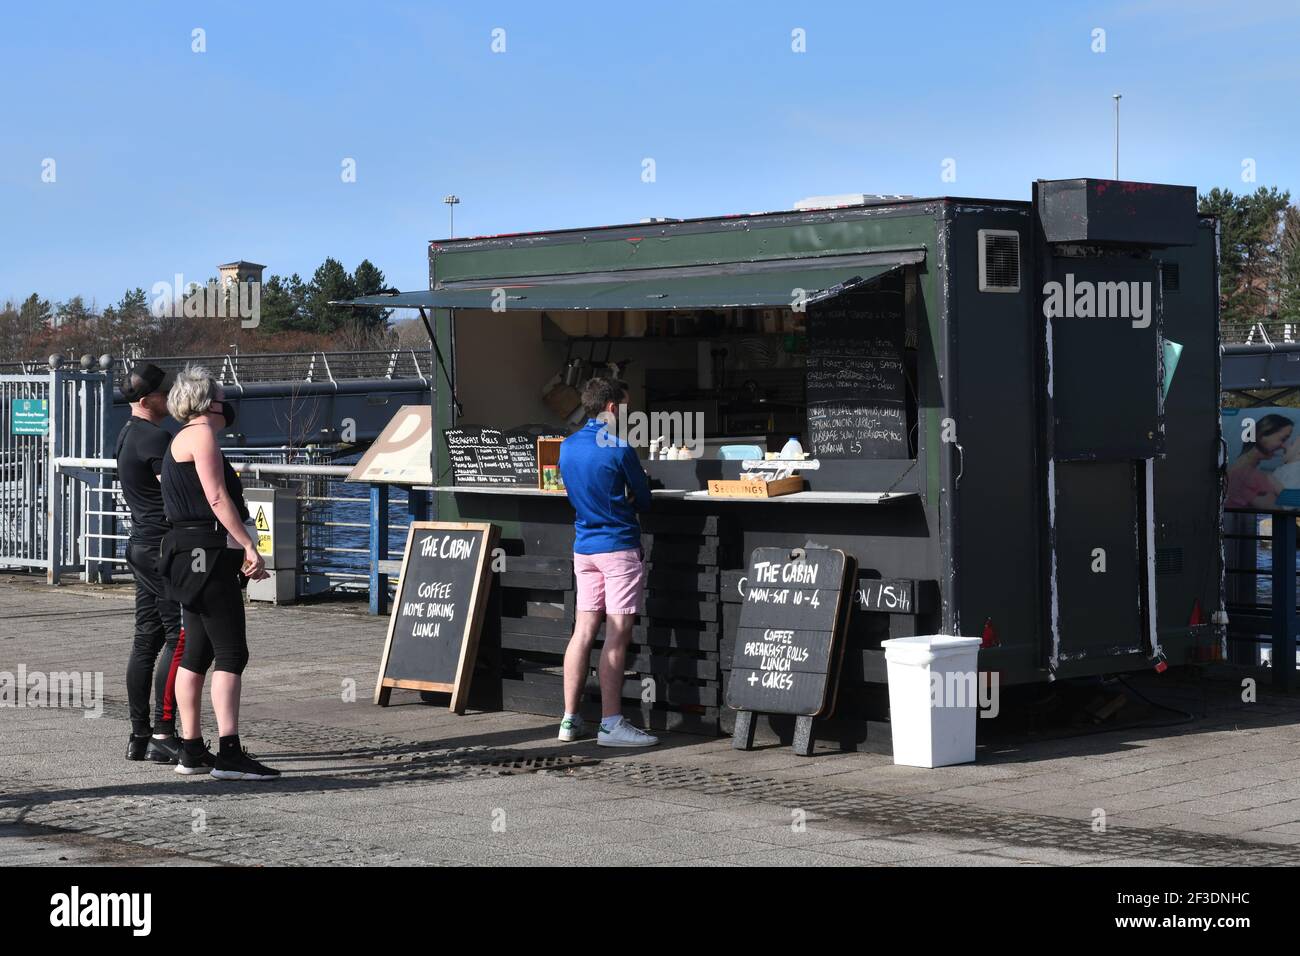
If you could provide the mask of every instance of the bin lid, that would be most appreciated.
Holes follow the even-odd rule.
[[[949,635],[919,635],[882,641],[881,646],[885,651],[887,662],[924,666],[941,659],[969,655],[977,652],[981,642],[980,638]]]

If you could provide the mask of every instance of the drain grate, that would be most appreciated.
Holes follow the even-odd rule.
[[[414,750],[393,752],[376,755],[373,760],[388,763],[415,763],[441,766],[446,768],[485,774],[507,775],[526,774],[561,770],[598,764],[597,758],[576,754],[539,751],[505,751],[489,749],[466,748],[454,750]]]
[[[469,762],[470,765],[501,774],[523,774],[566,769],[597,764],[597,759],[570,754],[545,754],[541,755],[522,755],[508,758],[500,757]]]

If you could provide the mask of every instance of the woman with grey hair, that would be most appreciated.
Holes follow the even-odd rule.
[[[240,746],[238,725],[242,675],[248,656],[242,587],[248,581],[267,577],[263,561],[245,524],[249,517],[240,480],[222,454],[217,442],[218,431],[234,424],[236,408],[207,369],[189,365],[177,375],[167,400],[169,413],[183,425],[171,443],[162,463],[161,484],[165,511],[173,529],[163,540],[160,558],[174,597],[181,604],[186,636],[185,650],[176,678],[176,698],[181,720],[182,751],[176,769],[181,774],[209,773],[217,779],[264,780],[277,778],[280,772],[262,765]],[[200,733],[200,700],[206,672],[213,665],[212,700],[218,724],[219,748],[215,755],[209,751]]]

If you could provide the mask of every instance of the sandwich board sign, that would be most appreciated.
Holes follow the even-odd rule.
[[[490,559],[499,532],[494,524],[426,521],[410,524],[373,701],[387,707],[392,688],[398,688],[450,693],[450,710],[462,715],[466,707],[491,580]]]
[[[857,575],[856,560],[840,549],[763,547],[754,549],[749,562],[747,588],[739,622],[730,678],[726,689],[725,703],[738,712],[733,741],[735,749],[751,749],[753,742],[753,715],[757,713],[796,715],[795,751],[802,755],[812,754],[814,718],[830,715],[834,708],[847,622]]]

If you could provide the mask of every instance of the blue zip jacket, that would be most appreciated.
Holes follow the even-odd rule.
[[[648,510],[651,503],[651,494],[646,476],[634,449],[623,440],[606,435],[603,446],[597,437],[607,426],[595,419],[589,419],[585,427],[563,441],[560,452],[559,469],[570,501],[575,510],[575,554],[599,554],[638,548],[641,543],[639,522],[635,512]]]

